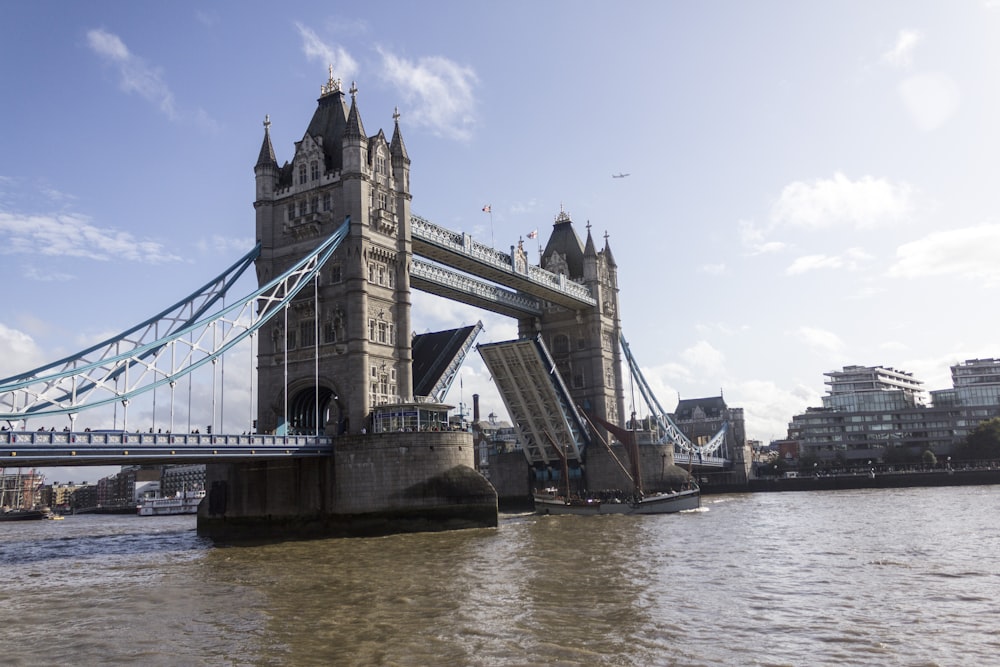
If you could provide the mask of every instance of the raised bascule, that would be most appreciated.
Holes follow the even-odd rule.
[[[208,460],[207,497],[199,509],[198,533],[222,540],[353,535],[497,525],[499,475],[491,483],[476,471],[472,433],[450,427],[445,397],[482,324],[413,336],[411,290],[420,290],[517,319],[518,340],[478,346],[525,447],[519,464],[506,463],[515,495],[567,475],[578,488],[624,488],[623,474],[613,454],[615,442],[590,419],[647,431],[640,452],[647,490],[669,489],[688,476],[674,461],[723,468],[732,436],[688,441],[653,397],[623,336],[618,301],[618,269],[606,234],[598,251],[588,222],[583,243],[565,210],[556,217],[538,266],[530,264],[521,242],[504,253],[411,213],[410,161],[395,112],[391,137],[364,131],[354,84],[346,94],[331,70],[312,118],[290,161],[278,165],[267,118],[255,173],[256,248],[216,281],[150,320],[76,356],[0,382],[0,420],[68,414],[71,422],[81,410],[119,400],[126,411],[129,399],[145,391],[169,391],[171,423],[177,381],[198,367],[211,363],[246,338],[256,341],[257,412],[250,436],[212,435],[208,457],[200,436],[189,446],[190,434],[134,436],[81,434],[7,435],[11,455],[34,456],[45,464]],[[226,291],[252,261],[260,288],[234,305],[221,306]],[[624,362],[639,388],[651,415],[639,420],[632,404],[626,412]]]

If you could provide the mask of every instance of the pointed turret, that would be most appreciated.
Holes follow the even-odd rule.
[[[603,253],[605,260],[610,268],[617,268],[617,265],[610,248],[609,239],[608,241],[609,235],[605,232],[605,245]]]
[[[586,226],[587,234],[583,257],[583,276],[585,283],[598,280],[599,271],[598,270],[598,256],[591,232],[591,223],[588,221]]]
[[[394,129],[390,146],[390,154],[395,162],[396,157],[403,159],[408,164],[409,160],[405,145],[403,141],[399,125],[399,121],[400,115],[397,107],[394,111],[393,115],[394,123]]]
[[[593,239],[592,240],[591,226],[588,220],[587,229],[587,238],[584,251],[584,256],[587,258],[596,258],[597,254],[596,248]]]
[[[268,114],[264,121],[264,137],[257,162],[254,167],[256,182],[256,198],[257,202],[273,199],[279,176],[279,171],[269,132],[270,122]]]
[[[354,82],[350,90],[351,98],[351,103],[348,115],[345,136],[353,138],[367,138],[360,116],[357,106],[356,97],[358,90]]]
[[[255,167],[269,166],[277,168],[277,163],[275,154],[269,133],[270,122],[269,115],[266,114],[264,124],[265,132],[257,163]]]

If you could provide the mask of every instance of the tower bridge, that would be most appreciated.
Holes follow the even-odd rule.
[[[207,474],[210,501],[199,512],[199,532],[221,538],[372,533],[496,523],[497,490],[474,470],[475,456],[471,434],[448,430],[445,396],[482,325],[412,337],[411,290],[416,289],[515,318],[520,339],[479,347],[526,447],[519,468],[539,482],[553,476],[554,446],[570,453],[579,482],[595,488],[622,488],[622,475],[601,448],[587,447],[592,437],[608,436],[585,424],[584,412],[613,424],[636,423],[636,405],[625,410],[623,356],[633,377],[639,369],[622,337],[617,267],[606,234],[600,251],[588,225],[582,242],[565,210],[557,215],[538,265],[532,265],[520,243],[505,253],[411,213],[410,162],[396,112],[391,136],[365,133],[354,85],[347,96],[331,70],[312,118],[290,161],[278,164],[267,117],[255,171],[256,248],[209,285],[142,324],[77,355],[0,382],[0,419],[17,420],[64,414],[73,423],[78,413],[98,405],[121,404],[126,420],[129,401],[151,391],[169,392],[171,431],[178,380],[200,368],[215,370],[223,355],[244,341],[256,347],[253,425],[243,436],[214,435],[206,442],[189,434],[96,444],[71,427],[67,441],[11,434],[0,446],[0,465],[77,463],[87,460],[146,462],[212,461]],[[725,469],[733,436],[696,444],[687,439],[648,393],[643,393],[652,415],[643,424],[651,434],[641,456],[662,471],[686,453],[688,465]],[[251,262],[255,265],[259,289],[226,307],[225,294]]]

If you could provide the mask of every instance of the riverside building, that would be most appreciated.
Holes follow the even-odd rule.
[[[923,383],[908,372],[881,366],[846,366],[842,370],[825,373],[829,393],[822,398],[823,407],[807,408],[805,413],[794,416],[789,426],[789,438],[798,441],[801,458],[850,463],[857,461],[905,462],[918,460],[924,451],[931,451],[938,456],[945,456],[982,421],[1000,415],[1000,359],[968,360],[951,367],[954,388],[928,392],[932,400],[927,404]]]

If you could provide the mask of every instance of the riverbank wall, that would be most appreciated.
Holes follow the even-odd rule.
[[[982,485],[1000,484],[1000,469],[944,470],[893,472],[860,473],[787,478],[779,477],[750,479],[746,484],[701,484],[702,495],[729,493],[764,492],[793,492],[800,491],[861,489]]]

